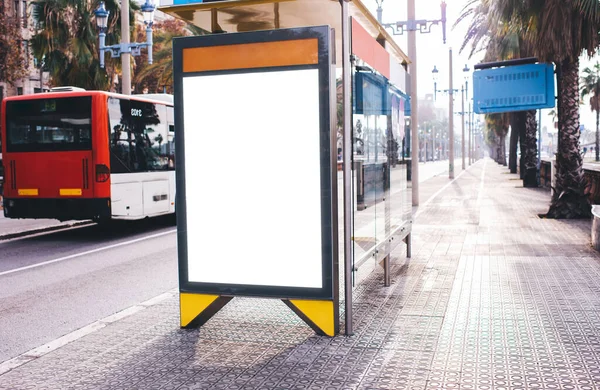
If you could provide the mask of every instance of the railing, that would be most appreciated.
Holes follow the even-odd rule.
[[[591,204],[600,204],[600,164],[586,163],[583,164],[584,176],[586,183],[586,193],[588,194]],[[540,186],[548,189],[552,191],[552,181],[554,173],[552,167],[553,161],[547,158],[542,160],[540,168]]]

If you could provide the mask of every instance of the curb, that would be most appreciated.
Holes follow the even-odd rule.
[[[37,234],[42,233],[64,230],[75,227],[84,226],[94,224],[94,222],[90,221],[82,221],[64,225],[59,225],[34,229],[18,232],[4,234],[0,234],[0,241],[3,241]]]
[[[138,304],[129,307],[67,334],[41,346],[30,350],[20,355],[0,363],[0,377],[12,370],[39,358],[72,342],[80,339],[109,325],[160,303],[179,294],[179,289],[175,288]]]

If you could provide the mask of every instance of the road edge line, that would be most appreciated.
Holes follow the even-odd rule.
[[[158,304],[180,293],[177,287],[166,292],[138,304],[129,307],[94,322],[49,342],[43,345],[30,350],[6,361],[0,363],[0,376],[1,376],[15,369],[50,353],[72,342],[80,339],[118,321]]]

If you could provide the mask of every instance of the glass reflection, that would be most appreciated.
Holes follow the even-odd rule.
[[[390,92],[387,98],[387,109],[375,109],[376,104],[368,99],[378,99],[382,95],[370,88],[369,93],[363,93],[362,113],[353,115],[353,164],[354,174],[353,187],[355,203],[354,214],[354,247],[355,263],[360,265],[370,258],[379,262],[393,247],[387,244],[393,234],[397,234],[404,223],[410,219],[411,210],[407,182],[407,162],[403,153],[405,141],[406,129],[404,110],[406,101],[402,96]]]

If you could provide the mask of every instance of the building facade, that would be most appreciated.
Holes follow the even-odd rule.
[[[32,17],[30,8],[31,0],[5,0],[5,9],[12,17],[19,26],[20,35],[19,40],[21,50],[21,54],[28,65],[28,69],[27,76],[17,81],[13,86],[4,80],[0,80],[0,100],[5,97],[18,95],[38,93],[49,90],[48,82],[49,78],[47,72],[42,72],[37,62],[34,58],[31,53],[29,42],[35,31],[35,22]]]

